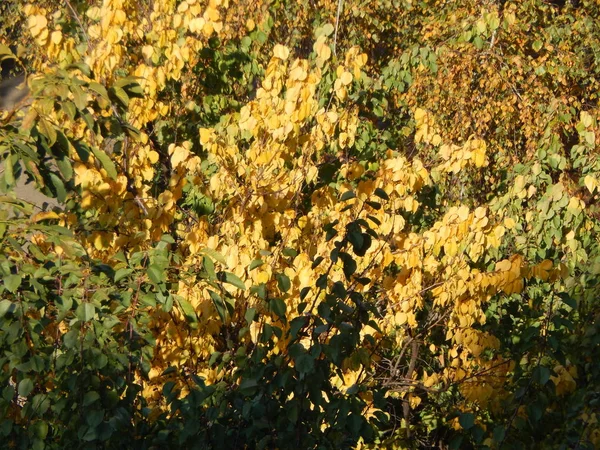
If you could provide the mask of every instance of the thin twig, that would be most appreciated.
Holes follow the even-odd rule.
[[[90,47],[90,42],[89,38],[77,13],[72,6],[69,1],[70,0],[65,0],[65,3],[70,10],[73,16],[78,23],[84,36],[86,42],[89,50]]]
[[[337,57],[336,48],[337,44],[337,40],[339,24],[339,20],[340,16],[343,6],[343,0],[338,0],[338,4],[337,8],[336,17],[335,30],[334,37],[333,52]]]

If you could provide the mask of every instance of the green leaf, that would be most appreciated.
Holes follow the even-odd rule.
[[[272,299],[269,303],[270,310],[274,313],[281,319],[285,321],[286,319],[286,314],[287,308],[285,302],[281,299],[275,298],[277,299]]]
[[[341,202],[346,201],[357,197],[353,191],[347,191],[343,193],[340,199]]]
[[[322,256],[317,256],[314,261],[313,261],[311,265],[311,269],[313,269],[313,270],[320,265],[320,264],[324,259],[324,257]]]
[[[124,89],[129,96],[129,97],[134,98],[144,98],[144,92],[141,86],[136,82],[129,84],[124,88]]]
[[[493,431],[493,438],[496,443],[499,443],[503,441],[505,436],[505,427],[503,426],[496,426]]]
[[[89,85],[90,90],[94,91],[102,97],[107,100],[109,100],[109,97],[108,92],[104,86],[99,83],[95,82],[90,82]]]
[[[200,250],[200,253],[206,255],[210,257],[214,260],[219,262],[225,265],[226,264],[226,260],[225,259],[220,253],[215,250],[208,248],[204,248]]]
[[[2,397],[7,403],[11,402],[15,394],[15,390],[13,386],[9,384],[2,390]]]
[[[264,44],[267,41],[268,37],[266,33],[262,31],[258,31],[256,35],[256,39],[260,44]]]
[[[475,423],[475,415],[471,413],[464,413],[459,416],[459,422],[462,428],[466,430],[467,430],[473,427]]]
[[[251,262],[248,269],[250,271],[254,269],[263,265],[265,263],[260,259],[256,259]]]
[[[78,86],[72,86],[71,91],[73,95],[73,99],[76,107],[79,111],[83,111],[87,106],[87,94]]]
[[[577,309],[577,301],[566,293],[558,293],[559,296],[563,302],[573,309]]]
[[[186,318],[190,323],[197,323],[198,319],[196,313],[196,312],[190,302],[178,296],[177,301],[181,309],[181,310]]]
[[[245,316],[244,316],[247,323],[249,325],[253,322],[256,315],[256,308],[249,307],[246,311]]]
[[[22,279],[21,275],[16,274],[12,274],[7,276],[6,276],[3,281],[4,282],[4,286],[9,292],[14,293],[15,293],[21,284],[22,280]],[[9,300],[4,300],[7,301]]]
[[[83,303],[78,306],[76,312],[76,316],[81,320],[85,322],[89,321],[93,319],[95,314],[95,308],[93,304],[85,302],[87,303]]]
[[[222,298],[216,292],[209,290],[209,294],[217,312],[222,322],[225,322],[227,317],[227,311],[226,306]]]
[[[546,367],[542,366],[538,366],[535,371],[534,374],[535,379],[537,380],[539,384],[544,385],[549,381],[551,373],[550,371],[551,370]]]
[[[380,188],[376,188],[374,192],[375,195],[384,200],[389,200],[389,196],[388,195],[384,190]]]
[[[129,88],[133,86],[139,85],[137,81],[141,78],[140,77],[132,76],[128,76],[124,77],[121,77],[116,80],[114,84],[114,86],[120,87],[123,88]]]
[[[88,406],[94,403],[100,399],[100,396],[98,392],[94,391],[90,391],[85,394],[83,400],[83,406]]]
[[[114,274],[114,282],[116,283],[128,276],[132,273],[134,272],[134,270],[129,268],[123,268],[116,270]]]
[[[96,358],[93,363],[94,368],[98,369],[99,370],[103,369],[108,363],[108,357],[104,354],[99,354]]]
[[[90,153],[90,149],[86,144],[81,141],[72,141],[73,146],[74,146],[77,153],[82,162],[87,162],[89,158]]]
[[[294,364],[297,371],[303,376],[313,371],[314,367],[314,358],[310,354],[304,353],[297,356],[294,360]]]
[[[528,418],[533,422],[538,422],[541,418],[543,414],[543,410],[541,406],[536,402],[529,404],[527,408],[528,414]]]
[[[213,281],[217,279],[217,277],[213,260],[209,257],[204,255],[203,260],[203,268],[206,273],[206,275],[209,280],[213,280]]]
[[[156,284],[160,284],[164,282],[165,280],[165,273],[164,269],[155,264],[152,264],[148,267],[147,272],[148,276],[152,282]]]
[[[14,175],[13,168],[12,154],[9,154],[6,158],[4,162],[4,176],[6,184],[10,186],[14,185],[15,181]]]
[[[110,92],[115,100],[124,108],[126,109],[128,107],[129,101],[129,97],[125,91],[120,87],[116,86],[112,86],[110,89]]]
[[[25,378],[19,382],[18,387],[18,391],[19,395],[23,397],[27,397],[33,390],[34,389],[34,385],[32,380],[28,378]]]
[[[372,239],[370,235],[366,233],[362,233],[362,237],[363,239],[362,244],[359,248],[355,247],[352,248],[357,256],[365,256],[366,253],[371,246],[372,242]]]
[[[381,203],[372,201],[366,201],[365,203],[374,209],[377,210],[381,209]]]
[[[67,100],[63,102],[62,101],[61,106],[66,115],[68,116],[70,120],[75,120],[75,119],[77,112],[76,108],[74,103],[68,100]]]
[[[92,151],[95,157],[106,171],[108,175],[111,179],[116,180],[117,176],[117,171],[116,167],[114,163],[108,155],[103,151],[96,148],[92,147]]]
[[[70,161],[66,158],[62,158],[56,160],[57,165],[65,181],[70,181],[72,178],[73,174],[73,170]]]
[[[297,336],[299,331],[305,326],[308,319],[305,317],[297,317],[293,319],[292,319],[290,323],[290,335],[293,341],[294,340],[295,340]]]
[[[263,282],[260,285],[254,286],[251,287],[250,292],[255,295],[256,295],[263,300],[265,300],[267,295],[266,286]]]
[[[45,119],[41,118],[38,123],[38,129],[41,134],[45,136],[48,142],[49,147],[53,146],[57,139],[57,133],[55,128]]]
[[[146,306],[150,306],[151,308],[155,308],[157,304],[157,302],[156,301],[159,294],[151,293],[152,292],[144,294],[140,297],[141,303],[142,305]],[[163,300],[164,302],[164,298],[163,296]]]
[[[32,431],[35,436],[40,439],[45,439],[47,435],[48,431],[48,426],[46,422],[40,420],[35,422],[32,426]]]
[[[292,405],[293,406],[289,407],[286,406],[285,410],[287,411],[287,417],[289,421],[293,424],[297,423],[298,417],[298,402],[293,400],[292,403],[291,401]]]
[[[73,63],[68,65],[66,68],[68,70],[78,70],[83,74],[88,77],[93,78],[93,76],[91,68],[85,63],[81,62],[76,62],[78,63]]]
[[[218,273],[218,278],[220,281],[228,283],[244,291],[246,290],[246,287],[244,283],[239,277],[232,273],[224,271]]]
[[[291,283],[289,278],[287,275],[283,274],[277,274],[276,277],[278,284],[279,289],[284,293],[289,291],[291,287]]]
[[[315,284],[316,287],[320,289],[325,289],[327,288],[328,278],[327,273],[323,273],[325,274],[320,275]]]
[[[172,373],[176,373],[177,371],[177,367],[173,366],[170,366],[162,372],[161,375],[162,376],[168,375]]]
[[[98,426],[103,420],[104,416],[104,411],[102,410],[93,410],[87,412],[85,418],[86,422],[90,427],[94,428]]]
[[[66,199],[67,193],[63,181],[55,174],[50,172],[49,176],[52,183],[54,187],[56,192],[56,197],[57,199],[60,203],[64,203]]]
[[[242,395],[253,395],[256,391],[256,387],[258,386],[258,382],[254,379],[243,379],[240,384],[238,388],[238,389]]]
[[[57,158],[56,162],[61,173],[66,181],[68,181],[72,178],[73,174],[73,170],[69,158],[68,159],[70,146],[68,138],[59,130],[57,133],[57,145],[53,149],[57,149],[60,153]]]
[[[45,394],[36,394],[31,401],[31,405],[39,417],[42,417],[50,407],[50,398]]]
[[[344,252],[340,252],[339,255],[340,259],[342,259],[343,263],[343,271],[347,279],[349,279],[355,273],[357,268],[357,264],[354,260],[348,253]]]

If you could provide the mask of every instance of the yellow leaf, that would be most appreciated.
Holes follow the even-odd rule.
[[[37,15],[33,16],[30,16],[28,20],[28,25],[31,33],[33,37],[36,37],[42,33],[42,31],[46,29],[47,24],[47,20],[45,16],[41,15]]]
[[[306,70],[303,66],[298,64],[294,64],[295,67],[290,71],[289,76],[290,80],[295,81],[303,81],[307,78],[308,74]]]
[[[417,123],[421,122],[424,117],[425,117],[427,113],[424,109],[418,108],[415,111],[414,116],[415,120]]]
[[[54,31],[51,35],[51,42],[56,45],[60,44],[60,43],[62,40],[62,35],[61,31]]]
[[[123,35],[123,31],[119,28],[116,28],[112,27],[114,28],[109,29],[106,35],[106,41],[111,44],[114,44],[119,43]]]
[[[323,61],[328,60],[331,56],[331,49],[326,42],[326,36],[320,36],[315,43],[312,49],[317,53],[317,57]]]
[[[497,239],[501,239],[504,235],[505,231],[505,229],[503,226],[499,225],[494,230],[494,234]]]
[[[188,25],[190,32],[194,33],[198,33],[202,31],[206,23],[205,19],[201,17],[198,17],[191,20]]]
[[[153,150],[148,153],[148,158],[151,164],[155,164],[157,163],[159,159],[159,154],[155,151]]]
[[[35,223],[39,222],[43,220],[59,219],[59,218],[58,214],[52,211],[47,211],[45,212],[41,212],[33,216],[31,220]]]
[[[592,124],[592,117],[588,112],[584,111],[582,111],[580,117],[581,117],[581,121],[585,128],[589,128]]]
[[[186,161],[189,155],[189,151],[187,149],[178,146],[174,148],[174,149],[171,156],[171,163],[173,167],[174,168],[178,167],[182,162]]]
[[[497,263],[496,264],[496,270],[499,271],[505,272],[510,270],[511,266],[512,266],[510,261],[508,260],[503,260]]]
[[[592,194],[598,185],[598,180],[594,177],[590,175],[587,175],[584,180],[584,183],[588,190],[589,190]]]
[[[513,229],[516,225],[516,223],[513,218],[508,217],[504,219],[504,224],[505,228],[509,229]]]
[[[154,49],[153,46],[149,45],[146,45],[142,47],[142,55],[148,60],[150,60],[152,57],[154,53]]]
[[[483,167],[485,164],[485,144],[482,144],[475,148],[472,152],[472,159],[476,167]]]
[[[408,318],[407,314],[402,312],[397,312],[395,315],[394,320],[397,326],[401,326],[407,322]]]
[[[200,134],[200,141],[203,146],[205,146],[210,143],[211,139],[214,135],[214,130],[211,128],[200,128],[199,132]],[[244,112],[247,112],[249,118],[250,110],[247,108],[242,108],[240,120],[241,122],[244,115]]]
[[[283,61],[287,60],[289,56],[290,52],[288,48],[282,45],[278,44],[274,47],[273,53],[275,57]]]
[[[352,77],[353,78],[351,73],[347,71],[344,71],[341,75],[340,77],[341,83],[345,86],[349,85],[352,81]]]
[[[102,12],[100,8],[95,6],[94,6],[87,9],[86,14],[92,21],[99,21],[102,16]]]

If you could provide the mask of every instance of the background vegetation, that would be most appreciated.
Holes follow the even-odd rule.
[[[367,1],[77,0],[6,1],[0,4],[0,60],[4,76],[27,73],[30,96],[0,118],[0,380],[1,440],[13,448],[216,448],[491,448],[597,448],[600,444],[599,178],[600,8],[596,1],[388,0]],[[14,192],[18,179],[25,179],[60,205],[51,211],[21,200]]]

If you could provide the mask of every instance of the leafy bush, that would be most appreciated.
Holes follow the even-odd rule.
[[[1,434],[9,446],[19,448],[593,448],[600,444],[597,412],[600,374],[598,285],[600,266],[597,205],[600,174],[598,151],[598,6],[593,2],[358,2],[223,2],[219,0],[46,2],[13,1],[0,7],[11,20],[0,19],[0,60],[26,68],[31,96],[0,116],[0,191],[0,322]],[[20,200],[18,185],[26,180],[60,205],[52,209]]]

